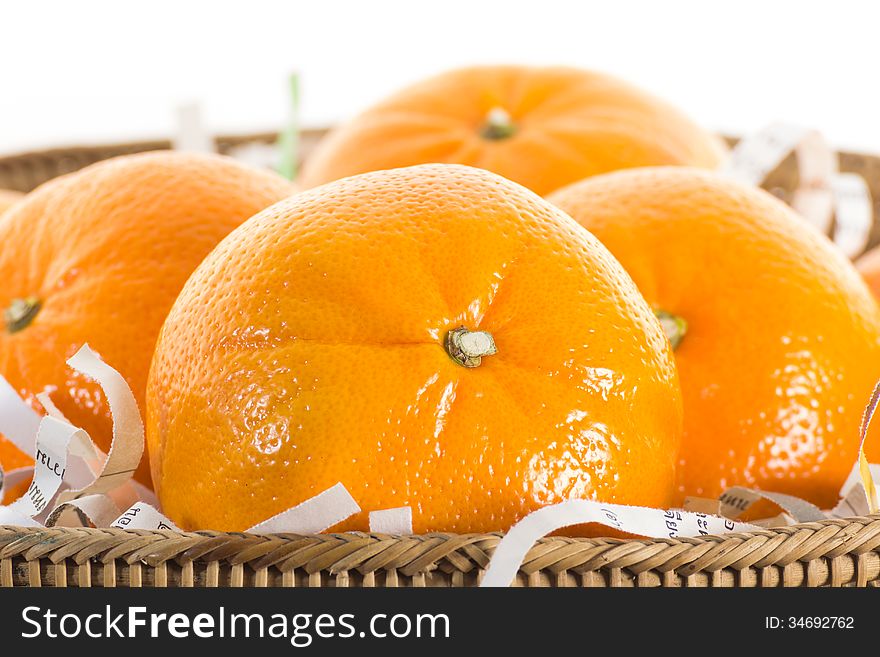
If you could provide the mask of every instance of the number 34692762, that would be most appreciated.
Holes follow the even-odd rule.
[[[782,618],[768,615],[765,619],[765,627],[768,629],[776,629],[780,628],[791,629],[854,629],[854,617],[817,616],[813,617],[807,616]]]

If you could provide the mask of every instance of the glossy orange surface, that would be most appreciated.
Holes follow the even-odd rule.
[[[563,189],[549,198],[595,234],[621,262],[651,305],[685,319],[689,328],[675,353],[684,399],[684,435],[679,472],[679,502],[685,494],[714,497],[731,485],[742,484],[801,496],[825,508],[835,505],[840,487],[857,458],[860,416],[880,375],[880,310],[851,264],[831,243],[770,194],[732,182],[714,173],[670,167],[608,174]],[[880,441],[871,439],[868,455],[875,463],[880,457]]]
[[[365,512],[335,528],[368,530],[367,511],[406,505],[413,507],[415,532],[503,530],[539,506],[577,497],[661,506],[670,502],[681,427],[680,395],[671,353],[661,328],[625,272],[596,239],[561,212],[522,187],[482,170],[454,165],[427,165],[356,176],[302,193],[264,211],[228,236],[192,275],[170,313],[159,338],[147,389],[147,432],[153,476],[164,511],[184,529],[243,530],[342,481]],[[498,350],[471,369],[452,361],[444,346],[448,332],[461,326],[492,333]]]
[[[492,170],[543,195],[588,176],[624,168],[655,165],[688,165],[715,168],[725,148],[721,140],[693,123],[676,108],[620,80],[594,72],[558,67],[484,66],[451,71],[408,87],[336,129],[309,157],[300,180],[306,188],[350,175],[376,170],[435,162],[466,164]]]
[[[187,277],[218,242],[246,218],[291,193],[289,182],[271,172],[250,168],[220,156],[161,152],[115,158],[44,184],[0,218],[0,310],[8,309],[15,299],[37,298],[41,305],[29,325],[15,332],[0,318],[0,372],[35,408],[40,406],[33,396],[48,386],[54,402],[70,421],[86,430],[102,449],[109,448],[112,428],[109,409],[98,385],[68,368],[64,362],[86,342],[125,377],[143,409],[147,373],[158,330]],[[11,452],[17,452],[13,445],[0,438],[0,465],[13,468]],[[137,478],[149,484],[149,468],[145,458]]]

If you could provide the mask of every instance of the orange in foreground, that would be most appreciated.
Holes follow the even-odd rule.
[[[342,482],[365,512],[335,527],[339,530],[368,530],[367,511],[407,505],[412,507],[415,532],[503,530],[537,507],[575,497],[660,506],[671,502],[681,425],[680,395],[672,355],[663,330],[625,272],[598,241],[560,211],[522,187],[481,169],[437,164],[364,174],[304,192],[262,212],[225,238],[189,279],[161,331],[150,373],[147,398],[147,433],[154,482],[164,511],[181,527],[240,531]]]
[[[3,312],[0,328],[0,373],[37,408],[34,395],[48,386],[53,401],[72,423],[85,429],[102,449],[108,449],[112,433],[109,409],[98,385],[73,372],[64,363],[85,341],[126,378],[143,409],[147,374],[158,330],[187,277],[218,242],[245,219],[291,193],[289,182],[270,172],[249,168],[221,156],[161,152],[114,158],[45,184],[0,218],[0,308]],[[0,465],[12,468],[25,457],[11,443],[0,437]],[[145,484],[150,482],[146,458],[136,477]]]
[[[569,68],[535,68],[516,66],[483,66],[452,71],[406,88],[337,129],[311,154],[300,179],[305,188],[362,172],[434,162],[456,163],[485,168],[517,182],[542,195],[585,177],[618,169],[654,165],[687,165],[715,168],[725,149],[720,139],[700,128],[674,107],[618,79],[598,73]]]
[[[549,197],[597,236],[623,264],[647,300],[661,316],[673,341],[684,401],[684,434],[679,472],[679,503],[684,495],[714,497],[730,486],[740,484],[800,496],[826,508],[835,505],[840,487],[857,458],[859,418],[880,374],[880,310],[854,268],[827,240],[771,195],[707,172],[672,167],[613,173],[575,184]],[[876,442],[873,461],[880,457]]]

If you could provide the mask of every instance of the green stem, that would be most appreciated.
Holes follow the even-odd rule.
[[[471,331],[464,327],[450,330],[446,337],[445,347],[450,357],[458,364],[468,368],[474,368],[480,365],[483,357],[497,353],[497,349],[492,335],[485,331]]]
[[[35,297],[29,297],[24,299],[17,298],[13,299],[9,307],[4,311],[3,315],[7,331],[11,334],[22,330],[31,324],[41,307],[41,302]]]
[[[673,350],[677,349],[688,331],[688,324],[686,320],[681,317],[660,309],[655,309],[654,312],[672,346]]]
[[[517,131],[517,127],[513,122],[509,113],[504,109],[500,107],[496,107],[488,112],[485,122],[480,133],[482,137],[491,140],[501,140],[506,139],[514,135]]]

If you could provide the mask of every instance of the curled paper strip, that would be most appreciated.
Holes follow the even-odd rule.
[[[412,508],[408,506],[394,508],[374,511],[369,513],[369,527],[371,533],[378,533],[392,535],[410,535],[413,533],[412,528]]]
[[[32,518],[37,516],[46,510],[61,486],[66,470],[69,443],[74,435],[83,433],[80,429],[47,416],[42,419],[37,433],[34,472],[34,477],[26,493],[7,507],[15,512]]]
[[[844,498],[851,492],[853,488],[857,487],[863,484],[859,459],[857,458],[847,478],[839,491],[839,497]],[[869,464],[869,470],[874,481],[880,480],[880,464]]]
[[[195,101],[178,106],[176,111],[177,129],[172,142],[172,148],[176,150],[206,153],[211,153],[215,151],[214,141],[207,130],[204,123],[201,105]]]
[[[48,389],[36,394],[36,397],[46,412],[49,416],[64,422],[71,423],[57,407],[52,400]]]
[[[835,226],[833,234],[833,241],[848,257],[854,258],[862,253],[867,247],[873,223],[873,205],[870,191],[865,181],[861,176],[851,173],[839,173],[831,181],[835,207]]]
[[[831,516],[841,518],[861,516],[867,515],[871,512],[868,503],[868,497],[864,485],[860,482],[856,482],[840,500],[831,512]]]
[[[722,172],[749,184],[760,186],[791,152],[795,153],[799,175],[799,184],[791,200],[792,207],[825,235],[831,235],[834,242],[848,257],[854,258],[866,248],[873,223],[873,206],[869,188],[862,177],[853,173],[839,173],[838,157],[817,131],[785,123],[773,123],[754,134],[741,140],[733,149],[728,160],[721,168]]]
[[[817,131],[786,123],[772,123],[756,133],[743,139],[733,148],[727,161],[721,168],[722,172],[751,185],[760,186],[791,152],[795,153],[801,182],[792,199],[792,207],[823,233],[827,234],[831,227],[833,212],[833,194],[831,190],[831,182],[838,170],[837,156]]]
[[[0,432],[19,449],[26,454],[34,454],[35,441],[41,417],[21,398],[17,392],[6,379],[0,376]]]
[[[0,526],[5,525],[31,527],[40,527],[41,523],[9,506],[0,506]]]
[[[528,552],[538,539],[561,528],[584,523],[597,523],[633,534],[654,538],[672,538],[744,532],[756,530],[756,526],[706,514],[675,510],[666,511],[642,507],[603,503],[586,500],[571,500],[540,509],[526,516],[510,529],[496,548],[480,587],[506,587],[511,584]]]
[[[800,498],[784,494],[764,491],[739,486],[735,486],[726,490],[719,498],[719,511],[722,516],[733,519],[737,519],[756,502],[762,499],[767,500],[777,505],[798,522],[812,522],[826,519],[826,515],[817,507],[811,503]]]
[[[137,502],[128,509],[110,524],[111,527],[126,529],[160,529],[180,531],[180,529],[169,519],[152,506],[143,502]]]
[[[860,437],[858,463],[861,482],[866,494],[866,501],[870,513],[877,513],[879,507],[877,490],[874,482],[872,470],[864,452],[864,445],[870,425],[880,399],[880,380],[875,386],[868,404],[865,409],[861,420],[859,433]]]
[[[79,527],[86,527],[90,526],[101,527],[109,526],[119,515],[119,509],[108,496],[100,494],[86,496],[63,503],[57,506],[49,515],[46,522],[46,526]]]
[[[342,484],[338,483],[332,487],[296,506],[281,513],[247,530],[256,533],[265,533],[288,532],[306,534],[319,533],[359,512],[360,508]],[[109,526],[124,529],[170,529],[181,531],[172,521],[152,506],[143,502],[137,502],[113,521]],[[401,508],[388,511],[400,512]]]
[[[67,491],[60,496],[59,501],[65,502],[91,494],[106,493],[119,488],[130,480],[142,457],[144,449],[144,431],[140,413],[133,395],[124,378],[114,369],[105,363],[86,344],[72,357],[67,361],[70,367],[98,382],[105,394],[113,419],[113,435],[110,450],[96,479],[78,490]],[[86,435],[86,440],[91,443]]]
[[[93,481],[100,468],[97,451],[88,435],[84,432],[77,434],[70,440],[68,462],[64,481],[71,487],[80,488]],[[35,395],[49,416],[65,423],[71,424],[60,410],[53,404],[48,390]]]
[[[313,497],[246,530],[255,533],[267,533],[286,532],[302,534],[320,533],[361,511],[359,505],[340,482]]]
[[[720,510],[721,502],[716,498],[707,498],[692,496],[686,496],[683,502],[683,509],[686,511],[711,515],[722,515]]]
[[[773,528],[790,526],[798,523],[797,520],[786,512],[781,512],[775,516],[753,521],[756,526],[763,528]]]

